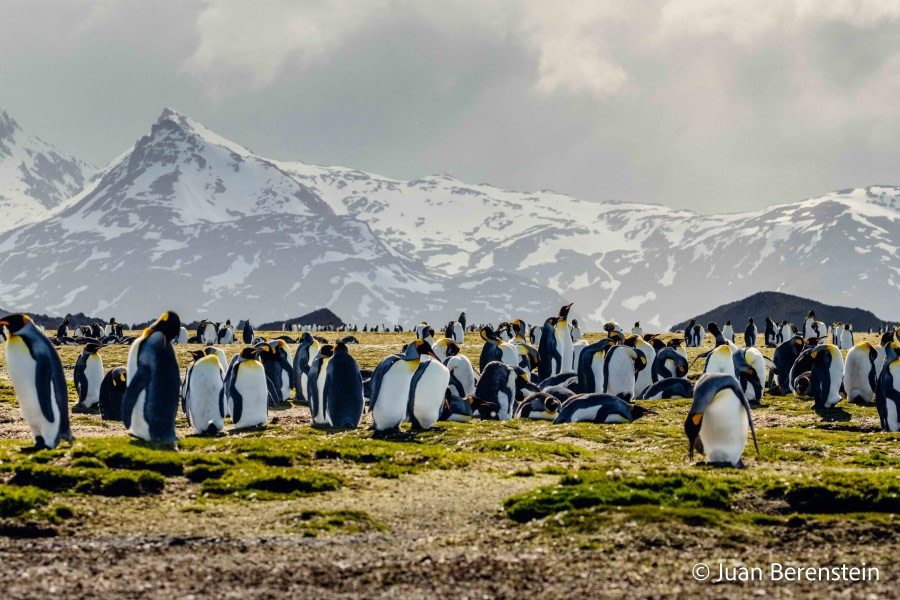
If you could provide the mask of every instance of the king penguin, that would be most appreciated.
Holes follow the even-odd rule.
[[[878,382],[878,387],[876,397],[876,406],[882,430],[886,432],[900,432],[900,360],[893,354],[894,358],[886,361],[882,369]]]
[[[100,387],[105,373],[102,359],[99,354],[99,350],[104,346],[100,344],[88,343],[84,347],[82,352],[76,362],[73,372],[74,385],[78,396],[78,403],[72,408],[72,412],[85,412],[94,408],[99,402]]]
[[[813,361],[810,380],[811,390],[810,394],[815,399],[815,408],[831,408],[841,401],[840,390],[844,366],[842,354],[836,345],[824,344],[815,348],[811,354]]]
[[[756,346],[757,337],[758,333],[758,329],[754,322],[753,316],[748,319],[748,325],[744,333],[744,346],[748,348]]]
[[[244,322],[242,332],[242,339],[244,344],[251,344],[253,341],[255,333],[252,325],[249,319],[246,319]]]
[[[637,405],[633,405],[615,395],[595,394],[583,394],[574,396],[565,401],[560,408],[558,414],[553,422],[557,424],[581,422],[589,422],[601,424],[614,424],[629,423],[645,415],[657,413]]]
[[[35,326],[33,322],[26,314],[11,314],[0,319],[0,329],[6,327],[8,331],[6,346],[6,366],[15,391],[23,418],[31,430],[36,449],[56,448],[61,440],[73,441],[69,420],[67,388],[61,362],[53,345]]]
[[[363,388],[362,379],[357,361],[351,356],[348,346],[339,340],[334,346],[332,357],[327,363],[322,402],[323,401],[326,419],[331,426],[346,429],[355,429],[359,424],[364,408]]]
[[[869,404],[874,400],[877,377],[875,362],[878,352],[869,342],[861,342],[849,350],[844,364],[843,379],[844,388],[849,401],[855,404]]]
[[[313,425],[323,426],[329,424],[324,403],[324,391],[327,375],[327,366],[333,355],[335,346],[331,344],[325,344],[320,347],[317,355],[310,366],[307,385],[307,396]]]
[[[293,378],[296,390],[296,398],[301,398],[308,401],[307,390],[309,372],[312,362],[317,355],[320,345],[318,341],[308,332],[304,332],[301,337],[294,356],[293,365]]]
[[[125,425],[134,436],[147,441],[175,442],[175,422],[179,403],[180,371],[171,342],[179,335],[181,324],[180,318],[173,310],[164,313],[132,343],[127,359],[127,388],[123,403],[123,420]]]
[[[706,455],[709,466],[744,467],[741,459],[747,440],[748,428],[753,436],[754,446],[758,449],[749,405],[737,380],[733,376],[724,374],[705,374],[699,380],[694,390],[694,398],[685,423],[685,430],[689,443],[689,456],[692,461],[695,449]]]
[[[222,394],[223,402],[227,401],[226,410],[231,416],[235,429],[243,429],[260,426],[266,424],[268,420],[268,403],[269,391],[263,365],[258,359],[260,348],[244,347],[241,352],[233,358],[226,375]]]
[[[190,423],[198,434],[219,432],[224,428],[225,410],[224,396],[222,392],[224,372],[216,355],[197,354],[198,358],[192,365],[186,376],[183,394],[183,409]]]
[[[631,347],[615,345],[609,348],[605,354],[603,370],[604,379],[603,386],[603,393],[616,396],[626,401],[631,401],[635,395],[635,384],[636,374],[646,367],[646,358],[643,354]]]
[[[101,417],[104,420],[122,421],[122,402],[125,394],[127,378],[125,367],[117,367],[109,370],[104,377],[100,385],[99,402]]]
[[[574,370],[574,351],[572,335],[568,321],[568,316],[572,305],[571,303],[560,308],[558,312],[558,318],[554,328],[554,333],[556,344],[556,348],[560,358],[559,368],[551,374],[556,374]]]

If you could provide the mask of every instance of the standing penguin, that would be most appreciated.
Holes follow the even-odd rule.
[[[348,347],[345,343],[339,341],[335,344],[332,356],[327,365],[322,399],[326,419],[330,426],[347,429],[355,429],[359,424],[364,408],[363,388],[362,379],[357,361],[350,355]]]
[[[226,374],[222,392],[223,404],[227,402],[226,408],[232,419],[235,429],[243,429],[264,425],[268,420],[268,401],[269,391],[263,365],[258,359],[260,348],[245,347],[232,361]]]
[[[630,347],[615,345],[606,350],[603,369],[604,380],[602,393],[617,396],[626,401],[633,399],[635,395],[635,377],[638,372],[646,367],[646,357],[641,353]]]
[[[882,430],[886,432],[900,432],[900,359],[896,358],[896,354],[892,353],[893,358],[887,361],[883,367],[879,377],[876,398],[876,406]]]
[[[464,332],[466,330],[467,322],[467,317],[465,312],[461,312],[457,320],[461,327]],[[462,343],[462,340],[459,340],[459,343]]]
[[[798,332],[793,325],[789,323],[785,320],[783,320],[779,329],[777,340],[777,344],[779,345],[789,340],[797,334]]]
[[[571,303],[560,308],[558,312],[558,318],[554,328],[554,333],[556,344],[556,349],[560,357],[559,370],[554,371],[552,374],[556,374],[574,370],[574,352],[573,341],[567,318],[572,305]]]
[[[254,329],[249,319],[246,319],[244,322],[242,332],[242,339],[244,344],[252,344],[254,337]]]
[[[429,360],[420,362],[411,379],[408,397],[408,417],[414,430],[423,430],[430,429],[439,418],[443,402],[450,378],[450,371],[438,360]]]
[[[215,344],[218,339],[218,328],[214,323],[207,321],[203,321],[198,331],[198,336],[200,337],[201,343],[208,344]],[[177,336],[175,336],[176,340]]]
[[[103,361],[98,352],[104,345],[92,343],[88,343],[84,347],[82,352],[76,362],[73,372],[74,385],[78,396],[78,403],[72,408],[72,412],[87,412],[99,403],[100,386],[104,376]]]
[[[810,395],[815,399],[815,408],[831,408],[841,401],[840,390],[844,367],[842,354],[836,346],[829,344],[817,346],[811,353],[813,363],[810,380]]]
[[[382,431],[398,429],[400,424],[407,418],[409,407],[409,400],[412,379],[422,361],[422,356],[429,355],[435,358],[430,346],[424,340],[418,339],[408,345],[404,354],[391,355],[380,362],[373,373],[371,380],[371,390],[369,400],[369,410],[373,419],[373,426],[376,431]]]
[[[539,357],[538,370],[538,379],[542,381],[560,372],[562,359],[556,343],[555,328],[557,321],[557,317],[551,317],[546,320],[541,329],[538,344],[538,353]],[[484,370],[481,366],[479,370]]]
[[[749,405],[737,380],[732,375],[718,374],[705,374],[700,378],[694,390],[694,398],[685,423],[685,430],[689,443],[689,456],[692,461],[694,449],[706,455],[709,466],[744,467],[741,459],[747,440],[748,429],[752,433],[754,446],[759,454]]]
[[[198,434],[212,434],[220,431],[224,428],[225,408],[223,389],[223,381],[224,373],[217,356],[198,353],[195,361],[186,375],[183,396],[183,409],[190,423]]]
[[[6,366],[13,385],[23,418],[31,430],[35,442],[34,449],[56,448],[60,440],[73,441],[69,420],[67,388],[61,362],[53,345],[35,326],[33,322],[26,314],[11,314],[0,319],[0,328],[6,327],[9,333],[6,343]]]
[[[217,336],[217,344],[231,344],[236,342],[235,332],[230,320],[227,320],[225,324],[219,330]]]
[[[634,335],[641,337],[643,336],[643,331],[641,327],[639,322],[635,322],[631,333]]]
[[[746,348],[755,347],[757,339],[758,331],[757,326],[755,325],[753,317],[748,318],[748,325],[744,333],[744,345]]]
[[[841,349],[851,349],[854,345],[854,340],[852,328],[852,325],[848,323],[843,330],[841,334],[840,343],[838,346]]]
[[[327,366],[334,353],[334,344],[324,344],[319,349],[318,353],[311,364],[308,376],[307,389],[307,395],[311,416],[311,424],[320,426],[329,425],[324,402],[324,391],[327,374]]]
[[[303,332],[296,350],[294,356],[292,367],[293,373],[293,379],[296,391],[296,398],[308,400],[307,395],[308,374],[312,363],[318,353],[319,343],[309,332]]]
[[[652,365],[656,356],[656,352],[653,346],[638,336],[630,335],[625,339],[625,345],[632,347],[640,353],[643,357],[646,368],[642,368],[636,373],[635,384],[635,396],[641,393],[653,383],[652,372]]]
[[[573,319],[572,323],[572,327],[571,336],[574,343],[582,339],[583,335],[577,319]]]
[[[835,322],[832,326],[832,343],[837,346],[841,349],[846,349],[842,347],[842,341],[841,336],[844,330],[844,325],[840,322]]]
[[[101,418],[104,420],[122,421],[122,403],[125,395],[127,378],[125,367],[117,367],[109,370],[104,377],[100,385],[99,398],[99,403]]]
[[[778,345],[777,338],[778,336],[776,324],[768,315],[765,322],[764,341],[765,346],[769,348],[774,348]]]
[[[182,326],[178,335],[174,343],[180,344],[184,344],[188,343],[189,336],[188,332],[186,328]]]
[[[722,331],[722,334],[726,340],[730,341],[731,343],[735,343],[735,335],[733,327],[730,320],[727,320]],[[712,329],[709,330],[712,332]]]
[[[125,425],[134,436],[147,441],[173,442],[177,439],[175,433],[175,420],[179,403],[180,371],[171,342],[179,335],[181,324],[180,318],[173,310],[164,313],[132,343],[127,359],[127,387],[123,403],[123,420]]]
[[[69,336],[68,326],[69,324],[69,319],[64,319],[62,323],[57,330],[57,339],[61,339]]]
[[[849,401],[855,404],[860,404],[864,405],[872,402],[875,395],[877,376],[877,370],[875,364],[878,352],[869,342],[861,342],[850,349],[846,357],[843,374],[843,385]]]
[[[459,344],[464,344],[464,327],[459,321],[450,321],[445,329],[445,337]]]
[[[803,335],[804,339],[808,339],[813,337],[820,338],[820,332],[816,331],[815,324],[815,315],[814,311],[810,310],[807,317],[804,322],[803,329]]]

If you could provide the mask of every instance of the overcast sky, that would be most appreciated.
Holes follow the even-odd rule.
[[[92,164],[103,165],[146,133],[165,105],[190,115],[221,134],[267,157],[349,166],[407,180],[442,171],[474,183],[486,182],[514,190],[551,189],[591,200],[615,199],[658,203],[705,212],[734,211],[805,198],[845,187],[900,183],[900,0],[682,0],[636,1],[350,0],[342,1],[72,2],[0,0],[0,104],[27,130]]]

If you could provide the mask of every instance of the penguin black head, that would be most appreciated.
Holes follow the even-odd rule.
[[[664,341],[656,337],[654,337],[649,340],[647,340],[651,345],[657,352],[665,348],[666,344]]]
[[[558,317],[561,319],[566,319],[568,316],[570,310],[573,305],[573,303],[569,304],[561,307],[558,312]]]
[[[69,320],[68,319],[64,319],[62,324],[64,325],[68,325],[69,324]]]
[[[670,347],[676,348],[680,346],[686,341],[682,338],[673,338],[667,342],[667,346]]]
[[[520,318],[512,322],[513,331],[518,335],[524,335],[525,331],[525,324]]]
[[[727,326],[731,326],[731,321],[729,320],[727,320],[725,325]]]
[[[640,328],[640,325],[639,321],[636,321],[634,325],[635,328]]]
[[[89,343],[84,346],[83,351],[88,353],[93,354],[99,351],[104,346],[103,344]]]
[[[623,334],[618,331],[614,330],[610,331],[609,330],[608,338],[613,340],[618,343],[623,341],[625,339],[623,335]]]
[[[195,361],[199,360],[203,358],[207,355],[205,351],[203,350],[195,350],[190,352],[191,355],[194,361]],[[242,355],[243,357],[243,352]]]
[[[173,311],[167,311],[160,316],[148,329],[149,332],[162,332],[167,342],[168,343],[177,338],[180,332],[181,324],[179,315]]]
[[[489,327],[486,326],[481,328],[480,334],[482,339],[486,341],[494,341],[498,340],[496,333]]]
[[[634,348],[636,347],[636,343],[638,339],[638,336],[631,334],[627,336],[623,340],[624,345]]]
[[[260,353],[261,349],[254,347],[246,347],[241,350],[240,357],[246,360],[255,360]]]
[[[750,324],[754,324],[754,318],[749,316],[748,321]]]
[[[18,314],[11,314],[3,317],[0,321],[0,326],[6,326],[10,333],[14,334],[19,331],[28,324],[32,320],[26,315],[16,313]]]
[[[337,340],[334,345],[333,355],[344,354],[349,354],[349,349],[347,344],[342,340]]]
[[[648,415],[657,415],[658,413],[654,411],[645,408],[637,405],[631,405],[631,420],[633,421],[643,416]]]
[[[707,324],[707,330],[712,334],[715,336],[721,335],[721,331],[718,325],[715,322],[711,322]]]
[[[813,310],[810,310],[808,313],[808,317],[806,318],[815,318],[815,314]]]
[[[461,350],[461,346],[454,341],[448,340],[446,351],[446,356],[448,357],[455,356],[459,354]]]
[[[416,339],[413,343],[415,350],[419,356],[426,355],[432,356],[436,359],[438,358],[432,349],[431,345],[427,342],[420,339]]]
[[[578,321],[577,319],[573,319],[572,323],[573,325],[573,327],[579,327]]]

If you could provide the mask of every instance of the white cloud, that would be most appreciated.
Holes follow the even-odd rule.
[[[196,50],[182,65],[183,70],[204,80],[215,94],[223,93],[226,86],[245,83],[256,90],[272,83],[287,65],[304,68],[322,61],[371,21],[383,16],[389,7],[388,0],[366,0],[362,2],[347,0],[324,0],[248,2],[240,0],[208,1],[196,20],[196,29],[199,40]]]
[[[629,74],[612,56],[612,51],[606,35],[612,27],[622,22],[627,10],[627,5],[620,2],[597,2],[589,0],[571,1],[561,4],[538,0],[527,2],[524,6],[523,29],[538,57],[538,75],[536,86],[539,91],[548,93],[560,90],[575,92],[587,92],[601,97],[620,93],[629,83]]]

